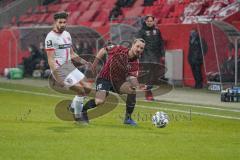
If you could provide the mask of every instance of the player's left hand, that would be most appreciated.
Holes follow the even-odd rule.
[[[94,74],[94,70],[93,65],[91,62],[87,62],[85,65],[87,70],[91,70]]]

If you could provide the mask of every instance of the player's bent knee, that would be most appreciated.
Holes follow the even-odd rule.
[[[100,99],[96,98],[95,101],[96,105],[99,105],[104,103],[105,101],[105,99]]]
[[[91,92],[91,88],[84,88],[85,94],[89,94]]]

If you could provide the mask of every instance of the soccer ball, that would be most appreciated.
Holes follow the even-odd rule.
[[[169,118],[167,114],[163,112],[159,112],[159,111],[155,113],[152,117],[152,123],[158,128],[162,128],[166,127],[169,122]]]

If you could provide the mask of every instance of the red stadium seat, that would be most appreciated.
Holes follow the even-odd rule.
[[[61,11],[67,11],[67,9],[69,5],[69,3],[63,3],[65,4],[61,4],[60,12]]]
[[[102,8],[105,9],[112,9],[113,8],[115,3],[116,3],[116,0],[112,0],[110,1],[102,1],[105,3],[102,4]]]
[[[140,6],[139,7],[133,8],[126,11],[125,10],[124,16],[127,17],[136,17],[142,14],[144,9],[144,7]]]
[[[172,15],[172,17],[178,17],[182,15],[184,11],[185,5],[183,4],[176,4],[175,7],[174,11]]]
[[[81,2],[72,2],[74,3],[70,3],[66,9],[67,11],[72,12],[79,10],[79,6],[81,5]]]
[[[101,9],[102,1],[93,1],[93,2],[89,8],[89,10],[98,10],[100,7]]]
[[[50,12],[54,13],[60,11],[61,5],[59,4],[55,4],[53,5],[49,5],[48,8],[48,12]]]
[[[46,13],[47,11],[47,7],[45,6],[37,6],[34,11],[36,13]]]
[[[94,28],[100,27],[104,25],[104,22],[102,21],[94,21],[93,23],[92,21],[91,27]]]
[[[68,23],[74,25],[72,24],[76,24],[76,22],[81,13],[78,11],[74,11],[76,12],[72,12],[69,17],[68,19]]]
[[[174,5],[172,4],[165,4],[161,10],[160,15],[162,17],[166,17],[164,18],[168,17],[169,13],[174,10]]]
[[[95,19],[93,20],[96,21],[101,21],[105,22],[108,21],[108,20],[110,9],[103,9],[100,11],[99,12]]]
[[[85,1],[81,2],[82,3],[78,6],[78,10],[80,10],[82,12],[88,11],[89,8],[92,2],[90,1]]]
[[[40,14],[40,16],[38,20],[37,21],[38,23],[42,23],[48,18],[49,14],[47,13],[42,13],[44,14]]]
[[[88,10],[84,12],[79,18],[79,20],[84,22],[85,21],[90,21],[94,19],[97,14],[97,11],[95,10]]]
[[[53,15],[55,14],[51,13],[47,13],[50,15],[45,19],[44,23],[48,24],[52,24],[53,22]]]
[[[80,25],[90,27],[92,23],[92,22],[87,21],[83,22],[77,21],[80,22],[76,24]]]
[[[138,7],[143,5],[144,1],[145,0],[137,0],[136,2],[135,0],[135,4],[134,2],[133,8]]]

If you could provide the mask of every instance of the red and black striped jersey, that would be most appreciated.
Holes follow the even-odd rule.
[[[132,76],[137,77],[138,75],[139,67],[139,63],[138,59],[136,59],[132,60],[128,58],[128,55],[129,49],[122,46],[115,46],[107,50],[108,54],[108,58],[107,58],[106,62],[100,72],[98,77],[101,78],[108,79],[106,80],[119,79],[124,79],[124,81],[127,77],[128,76]]]

